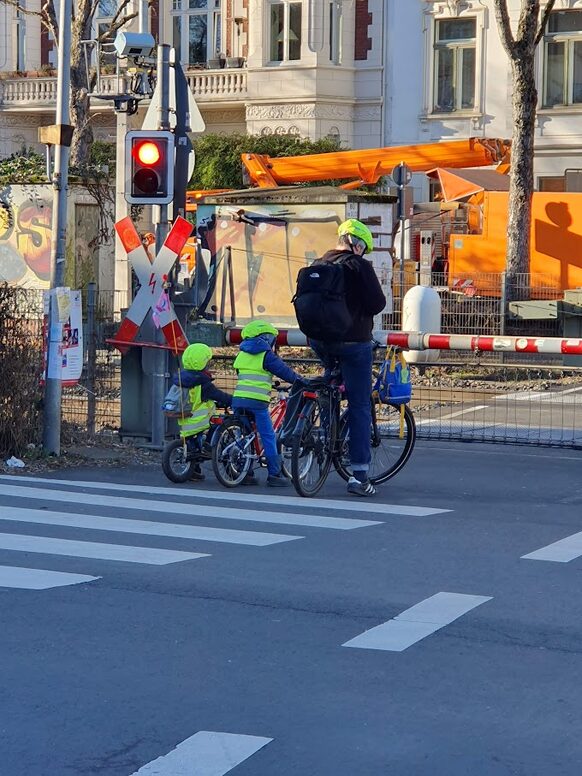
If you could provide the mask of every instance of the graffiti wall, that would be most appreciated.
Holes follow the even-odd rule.
[[[11,186],[0,190],[0,282],[31,288],[48,288],[50,277],[51,235],[52,229],[52,189],[48,186]]]

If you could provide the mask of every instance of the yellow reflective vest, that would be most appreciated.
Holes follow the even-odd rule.
[[[202,389],[201,385],[190,388],[189,397],[192,409],[189,417],[178,419],[178,423],[181,437],[185,438],[199,434],[205,431],[209,428],[211,415],[215,412],[216,406],[214,401],[210,400],[203,402],[201,397]]]
[[[233,396],[236,398],[245,398],[263,401],[269,403],[271,395],[272,375],[269,371],[264,369],[263,364],[266,352],[256,354],[252,354],[244,352],[239,352],[234,362],[234,367],[237,372],[237,381]]]

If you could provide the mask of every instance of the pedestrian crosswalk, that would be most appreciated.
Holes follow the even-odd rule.
[[[306,538],[307,529],[347,531],[378,526],[394,515],[409,518],[428,517],[450,511],[438,508],[327,499],[309,501],[297,497],[261,494],[242,499],[240,493],[182,488],[175,488],[5,475],[0,478],[0,553],[23,553],[25,558],[43,556],[152,565],[164,565],[209,558],[216,548],[209,554],[207,542],[263,548]],[[62,568],[58,570],[37,568],[38,563],[9,565],[0,556],[0,588],[41,590],[96,581],[102,576],[79,574],[78,561],[74,569]],[[180,539],[184,544],[178,550],[162,546],[165,539]],[[81,532],[79,538],[57,535],[71,529]],[[160,540],[161,546],[151,547],[152,539]],[[240,522],[244,527],[231,527],[231,521]],[[293,528],[291,533],[278,531],[288,526]],[[269,523],[276,531],[261,530]],[[125,543],[131,535],[131,544]]]

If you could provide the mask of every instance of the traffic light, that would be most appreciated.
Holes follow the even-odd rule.
[[[174,194],[174,136],[171,132],[159,130],[135,130],[127,133],[125,143],[125,164],[126,168],[125,191],[125,198],[128,203],[135,204],[167,204],[172,201]]]

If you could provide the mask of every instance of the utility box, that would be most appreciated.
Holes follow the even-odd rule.
[[[370,258],[387,297],[386,313],[392,313],[392,231],[396,197],[348,191],[330,186],[316,187],[292,187],[254,189],[228,192],[203,198],[197,208],[197,236],[203,249],[210,253],[208,300],[203,314],[206,319],[226,323],[233,321],[242,326],[253,318],[264,318],[281,327],[297,326],[292,302],[298,271],[336,246],[338,224],[349,218],[356,218],[364,222],[373,234],[375,246]],[[375,328],[384,328],[381,315],[375,320]]]

